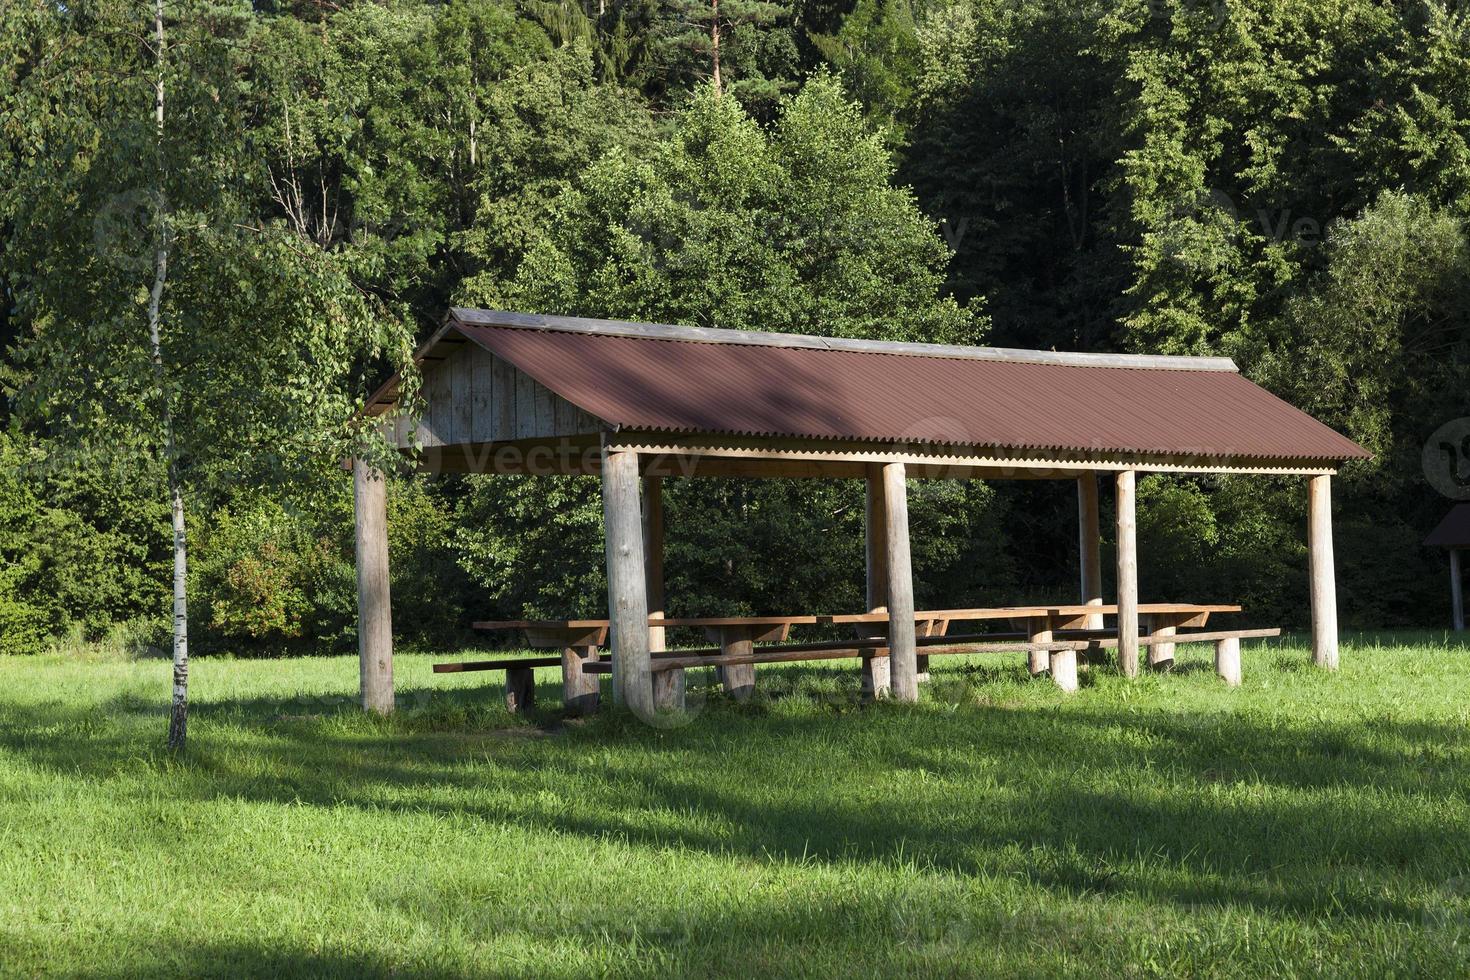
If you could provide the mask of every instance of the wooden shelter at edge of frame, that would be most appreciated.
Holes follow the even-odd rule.
[[[1459,503],[1452,508],[1424,541],[1425,546],[1445,548],[1448,552],[1452,617],[1453,628],[1456,632],[1465,630],[1461,553],[1470,547],[1470,503]]]
[[[707,476],[852,478],[868,487],[868,605],[890,615],[889,645],[892,695],[901,701],[918,697],[906,485],[909,479],[1046,479],[1075,481],[1079,506],[1080,603],[1102,605],[1098,515],[1099,476],[1114,483],[1117,518],[1117,651],[1125,673],[1137,672],[1138,598],[1134,498],[1137,473],[1255,473],[1306,478],[1313,660],[1334,668],[1338,659],[1330,496],[1331,478],[1343,462],[1369,455],[1355,443],[1246,380],[1229,359],[1055,352],[825,338],[455,308],[415,356],[423,375],[423,417],[413,421],[398,411],[398,379],[392,379],[371,397],[365,412],[392,420],[391,439],[406,453],[420,446],[419,465],[428,470],[516,474],[593,474],[602,477],[614,698],[641,712],[653,708],[650,647],[661,648],[662,631],[647,624],[662,608],[662,525],[658,511],[662,478]],[[359,462],[354,465],[362,691],[365,708],[388,712],[393,703],[384,480]]]

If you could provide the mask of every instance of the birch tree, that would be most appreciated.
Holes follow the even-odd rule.
[[[138,473],[137,459],[161,461],[173,521],[172,690],[167,744],[176,751],[186,744],[188,701],[187,513],[191,505],[228,486],[325,476],[344,454],[360,451],[354,412],[368,380],[363,369],[388,354],[400,359],[410,343],[404,326],[355,286],[338,254],[299,235],[281,215],[260,208],[268,176],[248,141],[244,107],[249,75],[240,62],[252,29],[249,7],[221,7],[193,0],[114,0],[53,5],[42,0],[19,0],[31,6],[20,33],[3,42],[19,62],[6,123],[12,149],[3,184],[11,234],[0,263],[15,289],[21,332],[14,354],[20,376],[13,403],[23,419],[73,448],[78,465]]]

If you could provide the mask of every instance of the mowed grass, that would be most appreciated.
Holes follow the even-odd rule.
[[[1178,672],[1131,682],[1096,668],[1072,697],[1027,677],[1020,657],[939,659],[919,706],[859,705],[853,663],[760,668],[757,700],[732,706],[690,677],[696,716],[685,726],[661,730],[615,714],[562,724],[555,672],[540,677],[543,711],[525,720],[504,714],[497,674],[431,675],[429,656],[398,658],[399,715],[381,721],[356,710],[354,658],[196,661],[190,749],[177,760],[162,751],[167,664],[50,657],[0,660],[0,971],[7,975],[379,975],[467,976],[698,975],[1464,975],[1470,968],[1470,649],[1441,635],[1347,641],[1340,673],[1312,670],[1299,643],[1246,646],[1244,688],[1228,691],[1213,676],[1209,648],[1182,648]]]

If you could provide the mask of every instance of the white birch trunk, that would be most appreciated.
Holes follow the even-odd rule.
[[[177,459],[171,403],[168,395],[162,349],[162,301],[168,273],[169,237],[163,183],[163,149],[165,108],[164,75],[165,41],[163,0],[154,0],[154,54],[157,71],[155,87],[155,123],[159,154],[159,191],[155,205],[155,251],[154,274],[148,306],[150,350],[157,383],[171,506],[174,562],[173,587],[173,663],[172,698],[167,743],[171,749],[182,750],[186,745],[188,665],[186,584],[187,580],[187,553],[183,487]]]

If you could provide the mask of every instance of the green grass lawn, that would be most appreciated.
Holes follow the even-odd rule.
[[[1214,678],[1208,648],[1183,648],[1177,673],[1130,682],[1095,669],[1072,697],[1026,677],[1021,658],[940,658],[919,706],[860,706],[853,663],[760,668],[758,700],[736,707],[690,682],[697,714],[688,725],[662,731],[613,714],[562,724],[555,672],[542,676],[540,716],[512,719],[501,708],[498,675],[431,675],[429,656],[398,658],[399,715],[383,722],[355,709],[356,659],[196,661],[190,751],[177,761],[163,752],[168,665],[62,657],[0,659],[0,971],[7,975],[266,974],[406,975],[794,974],[1466,975],[1470,959],[1470,648],[1440,636],[1377,637],[1345,643],[1340,673],[1314,671],[1299,644],[1246,646],[1244,688],[1229,691]]]

